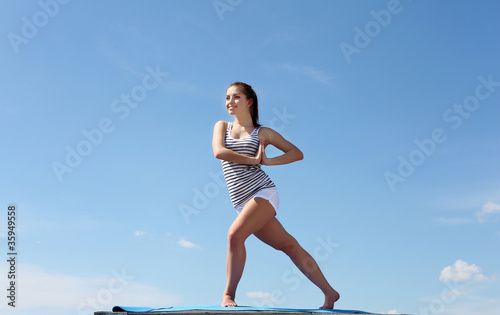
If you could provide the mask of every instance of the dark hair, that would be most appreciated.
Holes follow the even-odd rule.
[[[240,87],[243,93],[248,99],[252,99],[253,101],[252,106],[251,104],[250,112],[253,124],[256,127],[260,127],[259,121],[258,110],[258,100],[256,92],[253,90],[252,86],[242,82],[235,82],[231,84],[230,84],[228,88],[232,86]]]

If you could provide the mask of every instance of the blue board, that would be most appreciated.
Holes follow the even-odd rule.
[[[371,314],[371,313],[360,311],[355,310],[323,309],[305,309],[283,308],[276,308],[256,307],[246,306],[228,307],[224,307],[216,305],[211,305],[207,306],[183,306],[159,308],[137,307],[116,306],[111,310],[114,312],[127,312],[144,313],[167,312],[176,312],[196,310],[207,311],[264,311],[287,312],[304,312],[327,313],[339,313],[362,314]]]

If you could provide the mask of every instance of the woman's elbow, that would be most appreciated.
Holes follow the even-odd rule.
[[[223,150],[215,149],[213,150],[214,156],[215,158],[219,159],[223,159]]]
[[[296,149],[296,160],[298,161],[303,160],[304,156],[302,151],[300,149]]]

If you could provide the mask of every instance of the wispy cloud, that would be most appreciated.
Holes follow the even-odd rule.
[[[481,273],[482,269],[478,266],[474,264],[470,264],[460,259],[452,265],[445,267],[441,272],[439,279],[442,282],[460,282],[470,280],[482,281],[489,279]]]
[[[445,315],[469,315],[473,314],[490,315],[498,315],[498,311],[500,308],[500,299],[490,298],[479,296],[466,296],[446,306],[445,311],[440,314]]]
[[[428,297],[422,298],[421,301],[425,303],[419,310],[418,314],[428,314],[439,313],[443,315],[468,315],[472,314],[497,315],[500,308],[500,299],[496,293],[498,290],[498,281],[500,278],[494,275],[488,278],[489,281],[447,282],[440,294],[436,294]]]
[[[483,205],[481,210],[477,212],[476,211],[476,216],[479,222],[484,222],[486,216],[489,216],[495,213],[500,213],[500,204],[495,203],[491,202],[487,202],[487,203]]]
[[[133,237],[141,238],[145,238],[152,239],[157,238],[165,240],[169,239],[172,235],[172,233],[170,232],[166,232],[162,234],[159,234],[155,232],[151,232],[140,230],[135,230],[133,234],[135,236]]]
[[[134,275],[129,274],[127,270],[120,268],[113,269],[106,275],[90,277],[84,277],[67,274],[49,272],[38,266],[27,264],[21,264],[18,269],[22,271],[22,280],[17,288],[20,299],[15,308],[23,314],[31,314],[42,308],[48,308],[59,311],[63,314],[92,314],[96,311],[109,310],[116,305],[178,305],[182,299],[178,295],[165,292],[159,288],[140,283],[136,280]],[[12,309],[5,303],[0,303],[0,313],[7,309]],[[0,262],[0,270],[6,270],[8,265],[4,262]],[[58,312],[51,312],[51,314],[59,314]]]
[[[454,210],[454,212],[459,212],[463,214],[460,216],[455,216],[435,218],[434,223],[447,226],[458,226],[462,225],[482,223],[488,220],[496,219],[500,218],[498,215],[500,212],[500,204],[491,201],[484,203],[485,198],[483,193],[477,194],[472,197],[463,197],[455,196],[455,198],[450,198],[445,202],[437,205],[439,206]],[[480,208],[480,210],[476,209]]]
[[[442,218],[438,218],[434,219],[434,222],[439,225],[450,226],[459,226],[473,223],[477,223],[476,222],[473,218],[474,217],[452,217],[448,218],[444,217],[440,217]]]
[[[180,238],[178,242],[178,245],[185,248],[199,248],[199,246],[195,244],[190,241],[183,239],[185,238]]]
[[[139,230],[137,230],[134,232],[134,236],[137,237],[147,236],[148,234],[147,232]]]
[[[272,294],[268,292],[258,291],[251,291],[253,292],[248,292],[246,293],[247,297],[254,299],[258,299],[259,301],[274,302],[277,300],[272,296]]]

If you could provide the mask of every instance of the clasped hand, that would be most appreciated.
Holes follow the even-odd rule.
[[[264,165],[268,165],[268,159],[265,153],[265,146],[262,140],[261,139],[258,151],[255,157],[255,164],[257,165],[259,164]]]

